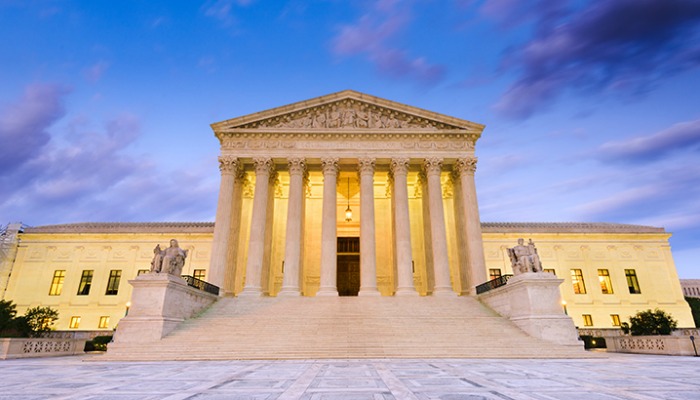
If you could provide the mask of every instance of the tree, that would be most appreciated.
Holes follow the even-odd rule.
[[[11,327],[12,321],[15,317],[17,313],[16,309],[16,305],[11,302],[13,301],[0,300],[0,332],[7,330]]]
[[[37,306],[26,311],[24,318],[34,334],[39,334],[50,331],[54,323],[58,318],[58,311],[48,307],[43,307]]]
[[[700,298],[685,297],[685,299],[688,303],[691,309],[691,310],[695,324],[695,328],[696,327],[700,328]]]
[[[669,335],[677,326],[677,321],[673,319],[673,317],[662,310],[658,309],[653,310],[649,309],[649,310],[639,312],[634,316],[630,317],[630,330],[632,335]]]

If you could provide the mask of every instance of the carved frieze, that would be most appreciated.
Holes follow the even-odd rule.
[[[243,129],[276,128],[281,129],[416,129],[429,130],[452,129],[462,129],[462,128],[399,111],[350,99],[345,99],[339,101],[300,110],[253,122],[240,126]]]

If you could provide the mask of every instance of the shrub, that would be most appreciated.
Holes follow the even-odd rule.
[[[27,310],[24,316],[34,336],[36,336],[42,333],[51,331],[54,323],[58,318],[58,311],[48,307],[42,307],[38,306]]]
[[[112,340],[113,336],[109,335],[107,336],[97,336],[91,340],[86,342],[85,346],[84,351],[106,351],[108,343]]]
[[[6,331],[11,327],[13,319],[15,318],[17,313],[16,309],[16,305],[10,301],[0,300],[0,332]]]
[[[584,348],[586,349],[597,348],[607,348],[605,338],[601,337],[595,337],[588,335],[583,335],[579,337],[584,341]]]
[[[688,303],[691,309],[695,325],[695,327],[700,328],[700,298],[685,297],[685,299]]]
[[[630,317],[630,330],[632,335],[669,335],[677,326],[677,321],[674,320],[671,315],[659,309],[652,310],[639,311],[635,316]]]

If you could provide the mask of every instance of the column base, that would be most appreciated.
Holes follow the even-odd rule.
[[[297,297],[301,296],[299,289],[293,288],[282,288],[280,292],[277,293],[277,297]]]
[[[358,294],[358,296],[363,297],[380,297],[381,295],[377,288],[373,288],[363,289],[361,288]]]
[[[435,288],[433,291],[432,295],[436,297],[458,297],[458,294],[455,292],[450,288]]]
[[[338,292],[336,288],[320,288],[318,292],[316,293],[316,297],[337,297],[339,296]]]
[[[238,297],[262,297],[263,293],[261,288],[244,288],[244,290],[238,294]]]
[[[410,288],[398,288],[395,293],[395,296],[405,296],[418,297],[419,295],[417,291],[413,288],[412,287]]]

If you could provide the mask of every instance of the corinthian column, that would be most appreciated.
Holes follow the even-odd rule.
[[[321,265],[320,287],[317,296],[338,296],[337,285],[337,193],[336,195],[337,176],[339,171],[338,162],[338,158],[323,158],[321,161],[324,180],[322,215]]]
[[[433,295],[443,295],[456,296],[456,294],[452,289],[448,256],[446,232],[442,194],[441,179],[442,159],[436,158],[429,158],[424,160],[424,166],[427,179],[429,208],[430,208],[431,245],[433,260],[435,285],[433,291]]]
[[[251,220],[251,226],[248,251],[248,257],[246,267],[246,282],[243,290],[238,296],[262,296],[262,291],[261,281],[262,275],[262,268],[264,261],[265,235],[266,232],[269,189],[270,185],[269,180],[274,171],[274,165],[272,159],[268,158],[253,158],[256,177],[253,206]]]
[[[374,183],[373,179],[375,163],[374,159],[360,159],[358,165],[358,172],[360,180],[360,270],[361,283],[359,296],[380,296],[377,286],[376,269],[375,215],[374,210]]]
[[[286,237],[283,284],[279,296],[300,296],[300,280],[301,244],[302,225],[304,214],[303,210],[304,188],[304,174],[306,169],[305,158],[290,158],[288,161],[290,177]]]
[[[466,223],[457,229],[463,229],[462,234],[466,236],[467,252],[467,267],[469,286],[469,292],[472,296],[476,294],[475,287],[478,285],[487,281],[480,220],[475,186],[474,175],[476,169],[477,157],[466,157],[468,158],[458,159],[453,167],[460,180],[462,220]]]
[[[408,200],[407,179],[409,158],[391,159],[391,169],[394,181],[393,192],[395,205],[394,216],[396,249],[397,269],[397,284],[396,295],[417,295],[413,282],[413,263],[411,245],[410,226]]]
[[[228,156],[221,156],[219,159],[219,168],[221,172],[221,180],[212,246],[212,253],[210,262],[208,282],[221,288],[220,295],[224,295],[224,278],[227,268],[227,257],[228,247],[232,244],[230,236],[232,220],[233,202],[234,200],[233,195],[235,183],[235,178],[241,165],[237,158]]]

